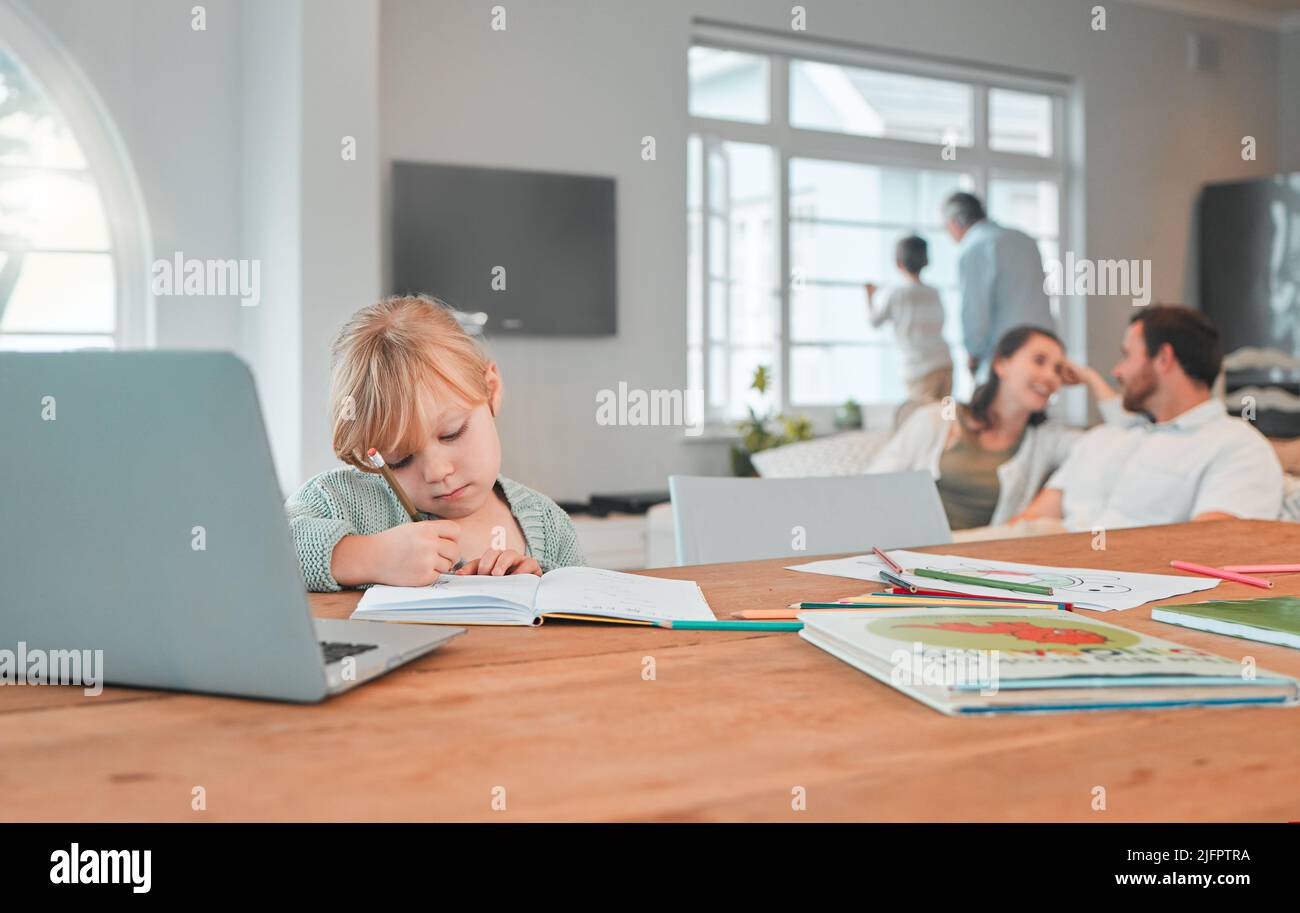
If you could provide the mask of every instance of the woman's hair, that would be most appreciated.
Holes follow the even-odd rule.
[[[992,426],[990,410],[999,390],[1000,380],[990,363],[989,378],[973,392],[965,411],[970,420],[967,426],[977,430],[985,430]],[[1000,339],[995,348],[993,359],[1013,357],[1033,336],[1040,336],[1051,340],[1064,349],[1060,339],[1053,332],[1037,326],[1021,325],[1008,330]],[[1047,419],[1046,412],[1035,412],[1029,418],[1028,423],[1032,426],[1040,424]]]
[[[426,393],[471,407],[490,400],[487,372],[490,362],[478,344],[466,334],[445,302],[425,296],[392,296],[357,311],[340,331],[332,347],[330,402],[334,453],[344,462],[365,470],[371,469],[363,457],[371,446],[391,455],[409,453],[423,446],[433,434],[433,416],[427,414]]]

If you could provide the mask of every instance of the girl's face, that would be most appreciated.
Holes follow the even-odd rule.
[[[1030,413],[1040,412],[1046,409],[1051,398],[1061,387],[1060,369],[1064,361],[1064,353],[1060,345],[1048,337],[1032,333],[1024,344],[1010,357],[995,360],[993,368],[1000,380],[998,396]]]
[[[500,385],[494,365],[488,374],[492,392],[490,401],[472,407],[446,400],[441,403],[425,402],[436,419],[433,423],[433,434],[423,447],[411,453],[382,453],[402,487],[419,510],[446,519],[462,519],[475,513],[491,498],[500,469],[500,445],[494,414],[500,402]]]

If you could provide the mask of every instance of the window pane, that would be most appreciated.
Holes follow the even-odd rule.
[[[989,91],[989,145],[993,150],[1042,156],[1051,156],[1053,152],[1053,99],[1049,96],[994,88]]]
[[[927,225],[938,227],[942,224],[941,206],[945,198],[956,190],[971,190],[974,184],[970,175],[960,172],[876,166],[814,159],[795,158],[790,161],[791,214],[794,218],[840,219],[902,226]]]
[[[107,254],[28,253],[24,255],[9,252],[3,267],[6,273],[11,267],[19,271],[17,283],[7,303],[0,305],[0,332],[30,331],[99,332],[111,333],[114,326],[115,279],[111,256]],[[18,258],[16,265],[10,258]]]
[[[1059,198],[1058,187],[1054,181],[1041,181],[995,178],[989,182],[989,215],[1001,224],[1020,229],[1038,239],[1057,237],[1059,230]]]
[[[110,349],[114,348],[113,337],[106,335],[76,335],[0,334],[0,350],[15,351],[62,351],[80,349]]]
[[[690,115],[758,123],[766,122],[769,117],[769,60],[762,56],[698,46],[689,50],[689,107]]]
[[[859,287],[868,280],[887,284],[896,274],[893,257],[893,245],[902,232],[896,229],[869,228],[812,222],[796,222],[791,225],[791,259],[793,272],[805,281],[818,280],[851,283]]]
[[[710,405],[726,418],[742,416],[746,403],[763,404],[746,391],[758,364],[773,365],[773,347],[779,335],[779,256],[776,225],[776,172],[774,152],[768,146],[703,139],[709,182],[710,215],[705,223],[709,249],[708,304]],[[692,329],[687,336],[692,340],[701,334]]]
[[[790,63],[790,118],[793,126],[805,128],[939,144],[950,140],[959,146],[970,146],[973,135],[973,89],[965,84],[903,74],[817,62],[795,60]]]
[[[881,229],[797,221],[791,225],[791,262],[797,280],[807,284],[819,283],[852,284],[859,293],[864,282],[872,282],[885,287],[909,281],[896,265],[895,248],[900,238],[914,233],[912,228]],[[957,246],[942,229],[918,232],[927,242],[930,265],[921,272],[922,279],[926,284],[941,288],[956,286]]]
[[[11,57],[0,50],[0,165],[33,165],[84,170],[87,165],[79,147],[65,122],[27,72]]]
[[[31,170],[24,169],[0,176],[0,247],[10,246],[20,239],[29,247],[44,249],[107,251],[109,247],[108,229],[96,187],[88,174]]]
[[[892,335],[887,325],[876,330],[871,327],[868,319],[865,290],[859,285],[834,285],[803,281],[791,292],[791,340],[797,342],[835,342],[840,341],[892,343]]]
[[[791,407],[841,404],[850,397],[862,403],[894,402],[903,400],[904,394],[896,351],[891,345],[842,346],[791,346]]]
[[[771,346],[751,348],[734,348],[730,350],[727,380],[729,389],[724,417],[729,420],[739,420],[746,417],[748,408],[753,408],[760,414],[777,405],[775,368],[776,356]],[[767,396],[763,397],[750,388],[756,369],[761,366],[768,368],[769,382]]]

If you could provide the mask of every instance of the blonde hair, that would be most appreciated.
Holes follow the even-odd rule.
[[[449,399],[471,408],[490,400],[487,373],[490,363],[480,346],[461,328],[448,305],[438,299],[422,296],[392,296],[357,311],[339,333],[332,348],[330,401],[334,452],[342,461],[367,471],[371,469],[364,456],[371,446],[387,454],[405,454],[421,448],[431,436],[434,416],[427,414],[426,390],[437,400]]]

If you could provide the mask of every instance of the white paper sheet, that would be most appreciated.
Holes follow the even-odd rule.
[[[1150,602],[1214,588],[1220,581],[1215,578],[1137,573],[1105,569],[1073,568],[1032,565],[959,556],[892,550],[886,553],[907,571],[924,568],[1002,581],[1049,586],[1054,590],[1051,597],[933,579],[906,573],[899,576],[919,588],[943,590],[973,595],[1032,599],[1039,598],[1073,603],[1077,607],[1098,611],[1125,610]],[[821,561],[786,567],[796,571],[880,582],[879,571],[887,566],[873,554]]]

